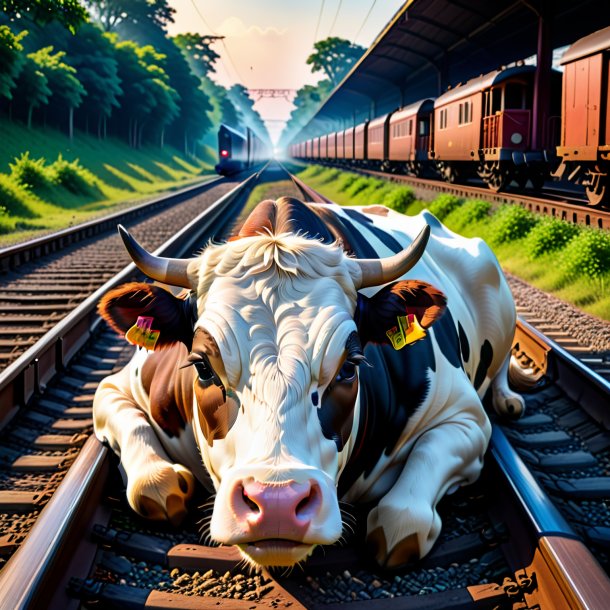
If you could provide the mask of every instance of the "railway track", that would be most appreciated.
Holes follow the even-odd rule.
[[[340,165],[325,162],[320,164],[335,166],[346,170],[395,182],[409,186],[413,189],[417,197],[426,200],[435,194],[449,193],[465,199],[483,199],[497,205],[509,203],[519,205],[533,212],[563,219],[573,223],[605,229],[610,229],[610,212],[586,205],[586,198],[578,198],[573,191],[562,191],[555,187],[544,188],[540,196],[527,195],[519,193],[507,192],[495,193],[486,187],[462,184],[452,184],[438,180],[411,176]]]
[[[92,393],[98,380],[123,366],[131,354],[130,348],[99,325],[91,341],[12,420],[0,439],[0,579],[0,608],[76,608],[80,606],[110,608],[338,608],[348,602],[353,610],[436,608],[604,608],[610,591],[607,575],[610,522],[604,512],[609,454],[608,415],[603,411],[610,395],[608,384],[528,326],[522,325],[515,349],[526,365],[541,371],[541,382],[526,395],[526,417],[513,424],[497,422],[482,479],[443,500],[440,509],[445,524],[440,540],[428,557],[400,573],[384,573],[372,567],[360,542],[362,515],[354,512],[355,533],[345,546],[318,550],[302,572],[250,574],[232,549],[199,545],[197,515],[178,532],[137,519],[125,503],[123,485],[117,474],[116,459],[95,438],[90,437]],[[206,239],[191,233],[185,251]],[[316,192],[309,190],[305,198],[313,199]]]

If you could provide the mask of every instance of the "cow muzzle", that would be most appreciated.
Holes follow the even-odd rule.
[[[297,480],[291,479],[280,482],[261,482],[252,477],[234,480],[228,492],[228,502],[233,521],[229,528],[230,536],[219,536],[213,531],[213,537],[226,544],[237,545],[244,556],[254,563],[263,566],[291,566],[307,558],[318,544],[334,543],[341,533],[341,524],[335,492],[329,499],[325,485],[314,478]],[[338,528],[328,516],[334,512],[328,505],[337,504]],[[222,507],[216,506],[215,511]]]

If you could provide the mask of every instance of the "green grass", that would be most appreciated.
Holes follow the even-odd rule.
[[[204,146],[204,159],[186,158],[170,146],[163,148],[151,146],[134,151],[121,140],[112,138],[101,140],[77,131],[72,142],[63,133],[50,129],[27,129],[24,125],[0,119],[0,235],[0,246],[16,243],[44,233],[60,229],[140,203],[153,195],[178,189],[213,174],[214,151]],[[10,170],[20,156],[26,152],[30,154],[24,171]],[[61,154],[62,180],[54,169],[61,166],[56,161]]]
[[[402,187],[372,178],[368,178],[349,172],[339,172],[318,166],[309,166],[298,174],[305,182],[340,205],[357,205],[382,204],[412,216],[425,208],[436,210],[450,229],[467,237],[480,237],[490,245],[504,269],[544,291],[573,304],[584,311],[610,321],[610,233],[581,227],[557,225],[545,217],[531,214],[516,206],[504,206],[494,212],[490,203],[477,200],[456,203],[443,194],[431,202],[409,201],[397,194]],[[553,250],[547,246],[553,242]],[[396,200],[403,200],[397,206]],[[349,191],[356,193],[350,197]]]

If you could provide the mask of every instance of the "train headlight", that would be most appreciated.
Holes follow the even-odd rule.
[[[225,149],[222,149],[220,153],[221,157],[225,158],[229,156],[229,151]]]
[[[516,132],[512,134],[510,139],[512,143],[516,145],[521,144],[523,140],[523,136],[519,133]]]

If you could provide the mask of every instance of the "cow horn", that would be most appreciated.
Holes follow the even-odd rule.
[[[130,256],[137,267],[150,278],[171,285],[187,288],[193,288],[189,280],[187,270],[191,259],[178,259],[155,256],[144,249],[130,234],[122,225],[118,225],[119,233]]]
[[[382,259],[355,259],[360,267],[362,274],[361,282],[357,289],[381,285],[394,281],[403,275],[416,264],[423,254],[430,234],[430,227],[426,224],[408,248],[390,257]]]

